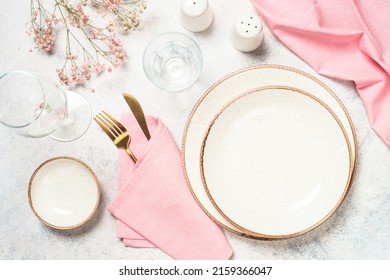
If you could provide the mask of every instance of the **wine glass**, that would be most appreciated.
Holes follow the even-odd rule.
[[[0,123],[14,130],[21,135],[34,138],[43,137],[48,135],[54,139],[60,141],[72,141],[78,139],[86,132],[90,125],[91,121],[91,109],[87,101],[79,94],[75,92],[62,90],[58,84],[46,76],[42,73],[30,71],[17,70],[5,74],[0,77]]]

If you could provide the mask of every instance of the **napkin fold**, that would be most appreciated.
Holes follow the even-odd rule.
[[[177,145],[169,130],[161,120],[148,116],[147,121],[151,135],[151,139],[147,141],[132,114],[127,114],[122,117],[122,123],[130,131],[132,138],[130,147],[138,160],[136,164],[121,150],[119,157],[119,172],[118,176],[119,186],[118,193],[110,205],[108,209],[119,221],[117,225],[117,234],[123,241],[126,246],[141,247],[157,247],[175,259],[229,259],[233,251],[221,228],[204,213],[193,197],[186,183],[181,163],[181,155]]]
[[[326,0],[322,1],[314,0],[287,1],[283,0],[251,0],[258,12],[276,36],[290,49],[305,61],[320,74],[338,79],[354,81],[358,92],[364,104],[372,127],[385,143],[390,144],[390,30],[389,25],[390,1],[340,0]]]
[[[129,247],[140,248],[151,248],[155,247],[155,245],[146,240],[144,237],[129,227],[120,220],[117,220],[117,224],[116,229],[118,238],[121,238],[125,246]],[[130,115],[123,115],[121,121],[131,132],[132,139],[131,144],[131,149],[133,153],[138,155],[143,154],[148,142],[147,138],[143,134],[137,126],[138,126],[134,117]],[[118,159],[118,189],[120,190],[127,185],[127,181],[135,170],[136,166],[129,157],[125,151],[120,149]],[[156,120],[152,118],[149,118],[149,129],[155,132],[157,124]],[[138,139],[135,142],[134,139]]]

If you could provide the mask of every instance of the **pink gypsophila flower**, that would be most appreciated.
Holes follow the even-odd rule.
[[[41,29],[35,28],[34,30],[35,38],[34,36],[34,41],[36,44],[36,48],[39,49],[43,50],[49,53],[52,53],[54,49],[54,45],[56,40],[56,38],[51,27],[46,28],[48,29]]]
[[[106,0],[103,2],[103,6],[109,10],[111,11],[115,9],[116,9],[123,4],[123,0]]]

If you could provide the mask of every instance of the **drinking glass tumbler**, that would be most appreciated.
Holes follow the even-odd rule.
[[[203,59],[201,50],[196,42],[191,38],[184,34],[172,32],[174,33],[165,33],[158,36],[152,40],[144,51],[143,60],[143,65],[145,73],[149,80],[156,86],[167,91],[181,91],[191,86],[199,77],[203,64]]]

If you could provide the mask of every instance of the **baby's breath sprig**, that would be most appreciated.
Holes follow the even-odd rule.
[[[121,31],[134,30],[138,24],[140,14],[146,9],[146,0],[90,0],[94,8],[92,9],[103,17],[112,14],[115,20],[107,20],[106,26],[98,26],[94,24],[86,11],[86,6],[89,0],[74,1],[68,0],[52,0],[54,5],[50,11],[47,7],[47,1],[35,0],[31,0],[31,22],[28,34],[34,36],[35,48],[49,53],[53,53],[56,41],[56,31],[60,28],[55,28],[62,24],[65,29],[66,38],[65,61],[62,67],[57,70],[59,79],[63,84],[68,85],[83,84],[91,78],[91,73],[100,74],[105,71],[111,72],[113,68],[119,67],[126,59],[126,53],[121,42],[117,37],[115,30],[115,22]],[[79,34],[83,37],[79,39]]]

